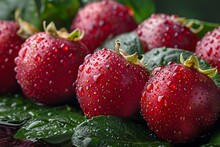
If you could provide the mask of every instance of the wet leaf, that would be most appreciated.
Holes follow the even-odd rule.
[[[67,107],[66,109],[62,107],[55,107],[51,109],[49,109],[44,111],[44,115],[40,115],[36,117],[31,119],[23,126],[19,129],[15,135],[15,138],[20,139],[38,139],[51,140],[50,136],[51,137],[56,138],[54,137],[60,138],[61,135],[62,137],[66,139],[70,139],[74,129],[77,125],[83,121],[84,121],[84,117],[82,114],[74,112],[69,108]],[[66,140],[62,140],[60,141],[64,141]]]
[[[28,120],[17,132],[15,135],[15,138],[20,139],[42,139],[48,142],[53,143],[60,143],[67,140],[70,140],[72,134],[74,129],[77,125],[85,120],[85,119],[81,111],[75,110],[68,105],[62,106],[52,107],[35,104],[35,103],[22,97],[18,95],[16,96],[4,96],[0,97],[0,120],[5,122],[16,123],[23,122],[24,120]],[[0,124],[1,126],[1,121]]]
[[[39,26],[41,22],[40,21],[40,16],[38,12],[38,8],[35,2],[37,1],[33,0],[19,0],[19,2],[16,0],[1,0],[0,3],[0,19],[7,20],[13,20],[14,18],[14,14],[16,9],[20,9],[21,11],[21,15],[23,19],[36,26]]]
[[[41,0],[41,9],[40,7],[41,22],[45,20],[49,23],[49,22],[53,21],[56,24],[57,28],[66,27],[67,29],[70,27],[73,18],[80,6],[79,0]]]
[[[74,16],[80,6],[79,0],[19,0],[19,2],[16,0],[1,0],[0,3],[0,19],[9,20],[14,20],[14,14],[16,9],[20,9],[21,11],[21,17],[26,21],[32,24],[37,28],[42,31],[42,24],[45,19],[48,22],[53,21],[57,24],[57,28],[64,27],[70,28],[69,27]]]
[[[72,137],[72,142],[74,146],[79,146],[77,147],[86,146],[103,146],[101,147],[110,146],[147,146],[156,147],[160,146],[162,147],[169,146],[169,143],[164,142],[157,140],[153,137],[154,135],[145,128],[142,127],[136,124],[131,121],[124,119],[111,116],[99,116],[85,121],[76,127],[76,128]]]
[[[108,40],[103,44],[102,45],[98,50],[104,48],[113,49],[114,51],[115,41],[118,40],[119,40],[121,44],[121,47],[120,48],[124,50],[126,53],[130,55],[135,53],[136,52],[137,52],[139,57],[141,57],[141,56],[144,52],[144,51],[138,37],[135,32],[131,32],[129,33],[125,33],[117,36],[109,40]]]
[[[208,22],[202,21],[195,19],[187,19],[186,22],[190,23],[188,22],[192,23],[192,26],[191,27],[195,28],[193,29],[197,29],[201,27],[202,27],[201,32],[200,30],[197,34],[201,39],[207,32],[211,31],[216,28],[220,26],[220,24]]]
[[[161,47],[163,48],[160,48],[154,49],[144,54],[144,59],[143,64],[147,64],[146,69],[150,71],[151,71],[156,67],[166,65],[170,62],[173,62],[180,63],[180,54],[183,53],[184,60],[185,59],[187,59],[190,55],[194,55],[197,56],[195,54],[189,51],[179,49],[169,48]],[[208,69],[213,68],[204,60],[198,57],[199,62],[201,69]],[[220,75],[218,72],[215,77],[212,78],[218,87],[220,87]]]

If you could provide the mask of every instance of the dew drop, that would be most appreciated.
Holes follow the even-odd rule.
[[[83,65],[85,64],[83,64],[79,66],[79,71],[82,72],[83,71],[85,66]]]
[[[34,59],[35,59],[36,62],[39,62],[41,60],[41,56],[38,54],[37,54]]]
[[[9,59],[7,58],[6,57],[4,61],[7,62],[8,62]]]
[[[174,83],[170,83],[169,87],[173,90],[175,90],[177,88],[175,84]]]
[[[174,73],[173,76],[178,79],[182,77],[181,76],[179,73]]]
[[[83,88],[81,87],[78,88],[79,94],[81,96],[85,95],[84,94]]]
[[[89,54],[84,57],[84,61],[90,58],[91,56],[91,54]]]
[[[91,67],[88,67],[86,71],[87,74],[91,73]]]
[[[98,78],[100,77],[100,74],[96,75],[94,75],[93,78],[94,81],[97,82],[98,82]]]
[[[160,102],[164,97],[165,96],[158,96],[158,102]]]
[[[153,88],[154,88],[153,85],[154,84],[148,84],[146,90],[147,88],[147,90],[148,93],[152,92]]]
[[[10,48],[8,53],[10,54],[8,55],[12,54],[13,50],[11,49]]]
[[[65,51],[66,51],[70,48],[66,45],[63,45],[61,48]]]
[[[98,70],[101,72],[103,72],[103,68],[101,66]]]
[[[209,57],[212,53],[212,47],[211,47],[209,48],[208,48],[206,52]]]

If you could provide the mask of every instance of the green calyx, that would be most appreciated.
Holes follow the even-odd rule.
[[[27,22],[23,20],[20,16],[20,9],[17,9],[15,12],[15,19],[19,26],[19,29],[17,33],[19,36],[25,39],[34,34],[38,32],[38,31],[34,26]]]
[[[68,32],[65,28],[62,28],[59,30],[58,31],[54,23],[55,22],[49,22],[51,23],[47,26],[46,27],[46,23],[44,20],[43,25],[45,32],[59,38],[63,38],[68,40],[71,41],[79,41],[83,38],[84,34],[84,32],[82,32],[78,29],[74,30],[73,32],[69,33]]]
[[[121,44],[119,40],[116,40],[115,43],[115,49],[116,53],[117,53],[124,57],[125,59],[133,64],[141,66],[145,66],[141,63],[144,61],[144,56],[140,61],[138,58],[138,53],[137,52],[133,53],[135,54],[129,55],[122,49],[120,49]]]
[[[215,76],[218,72],[217,68],[213,68],[206,70],[201,69],[199,63],[199,62],[196,56],[191,55],[187,60],[184,60],[183,55],[183,53],[181,53],[180,56],[180,62],[185,66],[189,68],[191,68],[195,69],[201,73],[202,73],[210,77],[211,78]]]
[[[200,32],[204,27],[204,25],[202,24],[198,27],[197,28],[193,27],[194,25],[194,21],[190,20],[191,21],[187,21],[187,19],[182,17],[177,17],[179,18],[175,18],[175,20],[183,25],[191,30],[191,32],[195,33],[196,34]]]

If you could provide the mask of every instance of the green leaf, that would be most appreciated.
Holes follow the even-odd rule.
[[[146,68],[148,71],[152,71],[155,67],[167,65],[169,62],[173,62],[180,63],[180,54],[183,53],[184,60],[185,59],[187,59],[190,55],[194,55],[197,56],[195,54],[189,51],[179,49],[169,48],[161,47],[163,48],[160,48],[154,49],[144,54],[144,58],[143,65],[147,64]],[[198,57],[199,62],[201,69],[208,69],[212,68],[206,61]],[[218,87],[220,87],[220,75],[218,72],[215,77],[212,78]]]
[[[155,6],[153,0],[137,0],[139,1],[135,0],[117,0],[117,1],[130,7],[132,10],[134,14],[134,17],[137,23],[140,23],[147,18],[154,12],[155,12]]]
[[[65,27],[69,28],[71,24],[71,22],[75,14],[80,6],[79,0],[27,0],[19,0],[19,2],[16,0],[1,0],[0,3],[0,19],[9,20],[13,20],[14,18],[14,14],[16,9],[20,9],[21,11],[21,17],[26,21],[32,24],[37,28],[41,30],[43,21],[45,20],[48,22],[53,21],[58,24],[57,25],[58,28]]]
[[[84,120],[84,116],[83,115],[79,113],[73,112],[73,110],[68,107],[55,107],[44,111],[44,114],[38,116],[32,119],[31,119],[24,125],[19,129],[15,135],[15,138],[20,139],[46,139],[50,137],[55,137],[65,135],[64,139],[65,138],[70,138],[72,134],[75,127]]]
[[[79,146],[77,147],[86,146],[103,146],[101,147],[110,146],[150,146],[154,147],[163,146],[169,146],[169,143],[159,141],[152,137],[152,133],[150,132],[146,129],[128,120],[111,116],[99,116],[85,121],[76,127],[76,128],[72,137],[72,142],[74,146]]]
[[[192,26],[191,27],[196,29],[200,27],[201,25],[202,29],[202,30],[197,33],[198,37],[202,38],[207,32],[211,31],[219,26],[220,26],[220,24],[207,22],[198,20],[196,19],[187,19],[186,22],[188,23],[192,23]]]
[[[134,15],[134,19],[135,19],[137,23],[139,23],[146,19],[147,18],[154,12],[155,12],[155,6],[153,0],[137,0],[139,1],[135,0],[115,0],[123,4],[128,6],[132,11]],[[91,2],[97,1],[101,1],[99,0],[81,0],[82,5],[85,5]]]
[[[3,121],[13,123],[23,122],[24,120],[28,120],[17,132],[15,135],[15,138],[20,139],[42,139],[48,142],[53,143],[60,143],[67,140],[70,140],[74,129],[77,125],[85,120],[84,116],[80,111],[72,109],[70,106],[63,106],[51,107],[47,106],[39,105],[18,95],[16,96],[4,96],[0,97],[0,120]]]
[[[219,119],[213,128],[213,130],[211,132],[211,136],[209,142],[206,144],[202,145],[202,147],[219,147],[220,145],[220,132]]]
[[[36,26],[37,28],[40,24],[41,26],[40,17],[38,12],[38,8],[35,2],[35,0],[19,0],[19,2],[16,0],[1,0],[0,3],[0,19],[9,20],[13,20],[14,18],[14,14],[16,9],[20,9],[21,11],[21,15],[23,19]]]
[[[57,28],[59,28],[64,27],[69,28],[71,24],[73,18],[80,6],[79,0],[41,0],[41,4],[40,13],[42,21],[46,20],[48,23],[52,21],[56,24]]]
[[[136,52],[137,52],[139,57],[141,57],[141,56],[144,52],[144,51],[138,37],[135,32],[131,32],[129,33],[125,33],[117,36],[109,40],[108,40],[103,44],[102,45],[98,50],[102,49],[103,48],[113,49],[114,51],[115,41],[118,40],[119,40],[121,44],[121,47],[120,48],[124,50],[126,53],[130,55],[135,53]]]
[[[22,122],[23,121],[29,119],[38,115],[40,111],[41,112],[44,111],[45,107],[39,106],[28,100],[19,95],[14,95],[16,96],[4,96],[0,97],[0,120],[3,121],[14,123]]]

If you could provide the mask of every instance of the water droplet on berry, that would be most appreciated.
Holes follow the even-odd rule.
[[[38,38],[37,41],[37,43],[39,43],[45,38]]]
[[[98,66],[98,62],[97,61],[94,65],[94,66]]]
[[[5,58],[5,60],[3,61],[8,62],[9,58]]]
[[[103,68],[101,67],[97,69],[101,72],[103,72]]]
[[[152,92],[153,88],[154,88],[153,84],[148,84],[146,89],[148,93]]]
[[[78,88],[79,94],[81,96],[85,95],[84,94],[83,88],[81,87]]]
[[[66,45],[64,45],[60,47],[65,51],[66,51],[70,48]]]
[[[214,43],[214,42],[213,38],[210,42],[210,44]]]
[[[10,54],[8,55],[12,54],[13,50],[11,49],[10,48],[8,53]]]
[[[41,56],[38,54],[34,56],[36,57],[33,59],[37,62],[39,62],[41,60]]]
[[[27,48],[22,48],[19,52],[19,56],[22,58],[24,58],[27,51]]]
[[[217,59],[218,55],[218,52],[215,52],[214,54],[214,58],[215,56]]]
[[[88,67],[86,71],[87,74],[91,73],[91,67]]]
[[[84,57],[84,61],[90,58],[91,56],[91,54],[89,54]]]
[[[209,48],[208,48],[206,52],[209,57],[212,53],[212,47],[211,47]]]
[[[174,73],[173,76],[178,79],[182,76],[178,73]]]
[[[158,96],[158,102],[160,102],[164,97],[165,96]]]
[[[175,84],[171,82],[169,85],[169,86],[172,90],[176,90],[176,88],[177,88]]]
[[[79,66],[79,70],[81,73],[84,69],[85,65],[83,64]]]
[[[94,81],[97,82],[98,82],[98,78],[100,77],[100,74],[96,75],[94,75],[93,78]]]

